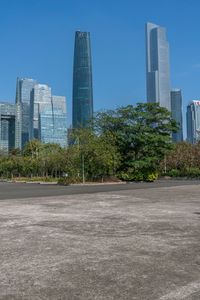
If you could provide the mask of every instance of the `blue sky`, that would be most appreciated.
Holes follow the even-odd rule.
[[[40,82],[49,84],[52,88],[55,95],[63,95],[67,96],[69,124],[71,119],[72,66],[73,62],[74,30],[91,31],[93,64],[94,98],[94,106],[95,110],[117,107],[121,105],[133,104],[146,100],[145,70],[144,25],[148,21],[167,27],[167,34],[170,45],[170,58],[171,80],[172,87],[177,87],[182,89],[185,107],[190,100],[200,98],[200,21],[199,17],[200,7],[200,0],[108,0],[43,0],[0,0],[0,101],[7,101],[14,102],[16,80],[16,76],[35,78]]]

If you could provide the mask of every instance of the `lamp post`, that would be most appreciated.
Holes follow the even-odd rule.
[[[85,167],[84,154],[82,154],[81,158],[82,156],[82,183],[85,184]]]

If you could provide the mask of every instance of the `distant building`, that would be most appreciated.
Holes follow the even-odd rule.
[[[67,121],[66,102],[66,98],[62,96],[52,96],[51,88],[47,85],[43,84],[38,84],[34,86],[31,95],[31,118],[33,119],[32,126],[32,130],[31,139],[35,138],[40,140],[44,143],[54,143],[58,144],[62,147],[67,147]]]
[[[179,130],[177,133],[172,133],[172,138],[173,142],[179,142],[183,141],[183,125],[182,108],[182,97],[181,90],[179,89],[175,89],[171,91],[171,113],[172,117],[178,124],[180,129]]]
[[[20,103],[16,103],[15,106],[15,148],[17,148],[21,150],[22,148],[22,110],[21,105]]]
[[[17,148],[21,149],[21,110],[19,105],[17,104],[12,104],[4,102],[3,102],[1,103],[0,104],[0,152],[4,154],[8,154],[10,150]]]
[[[54,129],[54,143],[56,143],[60,145],[62,147],[66,147],[67,145],[67,113],[66,102],[66,98],[62,96],[52,96],[53,117]]]
[[[92,65],[91,52],[90,33],[86,32],[76,31],[75,36],[74,60],[73,75],[73,95],[72,108],[73,112],[72,121],[72,128],[82,128],[86,127],[93,116],[93,97],[92,74]]]
[[[31,128],[30,109],[30,104],[31,92],[33,88],[37,83],[37,81],[33,79],[27,78],[17,78],[16,95],[16,103],[21,106],[22,114],[21,118],[22,118],[21,122],[22,126],[22,133],[21,131],[22,137],[21,136],[22,142],[22,147],[30,140],[31,136],[30,137],[31,132]]]
[[[196,142],[200,141],[200,100],[193,100],[187,107],[187,112],[186,116],[187,124],[187,141],[193,144],[198,143]]]
[[[169,45],[166,36],[166,29],[158,25],[150,23],[146,23],[146,74],[147,96],[147,102],[156,102],[160,104],[160,106],[164,107],[171,111],[170,88],[170,82],[169,59]]]
[[[44,84],[36,84],[32,90],[31,95],[31,114],[30,114],[32,121],[31,135],[31,139],[41,139],[40,122],[40,113],[43,113],[50,114],[50,118],[48,118],[48,119],[50,123],[45,124],[51,128],[52,126],[52,110],[51,93],[51,89],[48,85]]]

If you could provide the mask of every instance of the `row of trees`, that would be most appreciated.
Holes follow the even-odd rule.
[[[193,145],[185,142],[181,142],[176,144],[173,150],[169,152],[165,159],[161,164],[161,169],[165,168],[165,173],[168,175],[176,177],[200,177],[200,143]]]
[[[150,103],[139,103],[135,108],[131,105],[113,110],[97,113],[91,125],[86,129],[73,130],[70,138],[71,144],[67,149],[63,149],[54,144],[43,144],[36,140],[29,142],[25,147],[22,153],[16,150],[12,151],[8,157],[0,156],[0,176],[7,177],[44,177],[57,178],[67,174],[67,180],[71,181],[98,180],[106,177],[115,176],[125,180],[154,180],[157,176],[161,163],[173,149],[173,145],[171,141],[171,133],[176,132],[178,128],[176,123],[172,120],[170,114],[165,108],[161,108],[158,104]]]
[[[92,131],[88,130],[79,130],[76,134],[76,139],[75,144],[65,149],[62,148],[55,144],[42,144],[39,140],[34,140],[28,143],[22,153],[16,150],[11,152],[9,156],[0,156],[0,176],[8,178],[19,177],[28,177],[32,178],[46,177],[46,179],[57,178],[63,177],[66,174],[70,181],[77,182],[84,180],[97,180],[106,176],[111,176],[115,174],[120,160],[115,148],[108,144],[103,137],[97,137]]]

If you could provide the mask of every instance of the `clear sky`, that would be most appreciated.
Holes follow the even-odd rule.
[[[16,77],[28,77],[37,79],[41,83],[46,83],[51,86],[55,95],[63,95],[67,96],[69,125],[71,121],[71,110],[72,76],[74,37],[75,30],[87,31],[91,32],[93,66],[94,96],[94,111],[130,104],[146,100],[145,71],[145,47],[144,26],[147,21],[161,25],[167,28],[167,34],[170,47],[171,87],[177,87],[182,89],[185,107],[190,100],[200,98],[200,0],[194,0],[75,0],[0,0],[0,101],[7,101],[14,102],[15,94]]]

